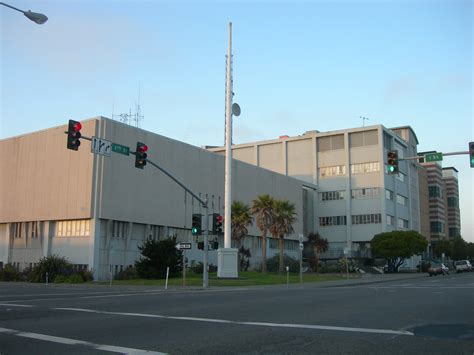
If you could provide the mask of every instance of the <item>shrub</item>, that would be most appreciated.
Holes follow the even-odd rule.
[[[196,274],[202,274],[203,272],[203,263],[201,262],[197,262],[197,263],[193,260],[191,263],[190,267],[189,267],[192,272]],[[212,264],[208,264],[208,271],[211,272],[217,272],[217,266],[215,266]]]
[[[289,266],[289,271],[292,272],[299,272],[300,264],[299,260],[293,258],[285,254],[283,259],[284,263],[284,267]],[[271,258],[267,260],[267,271],[272,272],[278,272],[279,268],[279,255],[276,255]]]
[[[138,277],[137,271],[135,267],[128,266],[125,270],[121,270],[120,272],[115,275],[114,279],[117,280],[124,280],[137,279]]]
[[[21,279],[21,274],[14,266],[10,264],[6,264],[3,268],[4,269],[0,269],[0,281],[20,281]]]
[[[176,238],[172,238],[160,241],[156,241],[152,239],[148,239],[144,244],[138,247],[143,257],[134,263],[139,277],[147,279],[162,279],[166,277],[166,271],[169,266],[169,277],[176,277],[181,271],[182,252],[176,249]]]
[[[58,275],[68,276],[73,274],[73,269],[71,265],[66,258],[55,255],[50,256],[41,258],[38,263],[31,271],[29,275],[29,281],[34,282],[45,282],[46,278],[46,273],[48,273],[48,282],[54,282]]]

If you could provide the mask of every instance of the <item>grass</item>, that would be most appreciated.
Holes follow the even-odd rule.
[[[288,283],[286,274],[270,273],[262,274],[261,272],[251,271],[239,272],[239,279],[217,279],[217,272],[209,273],[209,287],[241,286],[250,286],[263,285],[284,284]],[[113,285],[135,285],[158,286],[165,286],[165,280],[131,279],[133,280],[113,280]],[[317,282],[344,279],[344,276],[337,275],[303,274],[303,282]],[[186,275],[186,286],[202,286],[202,274],[196,274],[188,272]],[[176,278],[170,278],[168,281],[168,286],[183,286],[183,278],[181,276]],[[289,283],[299,283],[300,281],[299,274],[295,273],[289,273]]]

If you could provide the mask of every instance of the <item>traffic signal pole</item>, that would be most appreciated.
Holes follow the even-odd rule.
[[[208,246],[209,232],[208,203],[207,199],[203,200],[188,188],[170,173],[156,163],[148,159],[145,159],[148,163],[156,168],[161,171],[175,182],[180,186],[187,192],[193,196],[201,205],[205,209],[204,228],[205,229],[204,236],[204,244],[203,267],[203,288],[208,288],[209,284],[208,277]],[[136,152],[131,152],[131,154],[136,154]]]

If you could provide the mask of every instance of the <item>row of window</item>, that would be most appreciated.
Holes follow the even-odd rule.
[[[443,198],[443,190],[438,186],[430,186],[428,187],[429,191],[429,197],[432,198]]]
[[[351,148],[374,145],[378,145],[378,130],[369,130],[371,131],[355,132],[349,134],[349,144]],[[344,137],[343,133],[337,135],[327,136],[318,138],[318,151],[322,152],[325,151],[343,149],[345,148]]]
[[[381,214],[365,214],[361,215],[352,215],[351,220],[353,225],[362,224],[378,224],[382,223]],[[327,217],[319,217],[319,223],[321,227],[330,226],[347,225],[347,220],[346,216],[329,216]],[[398,220],[398,227],[400,228],[409,229],[409,221],[400,217]],[[387,225],[394,225],[394,217],[390,215],[386,215],[386,221]]]
[[[355,189],[351,190],[351,199],[363,199],[378,198],[380,193],[380,188],[362,188],[360,189]],[[320,200],[323,201],[341,200],[345,199],[345,190],[338,190],[334,191],[319,192]],[[397,203],[404,205],[408,205],[408,198],[397,193]],[[386,199],[390,200],[394,200],[394,195],[393,191],[386,189],[385,192]]]
[[[360,174],[365,173],[380,172],[380,162],[365,162],[367,163],[350,164],[351,174]],[[319,175],[321,178],[325,178],[337,176],[344,176],[346,173],[346,165],[338,165],[334,166],[320,167],[319,170]]]
[[[55,237],[86,237],[90,236],[90,220],[68,220],[66,221],[58,221],[56,224],[56,230]]]
[[[32,222],[16,222],[10,224],[10,237],[17,238],[19,239],[24,237],[33,238],[38,238],[41,234],[42,222],[34,221]]]

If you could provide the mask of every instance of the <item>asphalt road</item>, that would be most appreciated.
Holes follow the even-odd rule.
[[[123,353],[220,354],[474,354],[474,273],[458,275],[408,278],[403,280],[364,284],[359,283],[348,285],[342,282],[282,286],[172,290],[150,287],[123,287],[91,285],[46,285],[15,283],[0,283],[0,354],[90,354]]]

